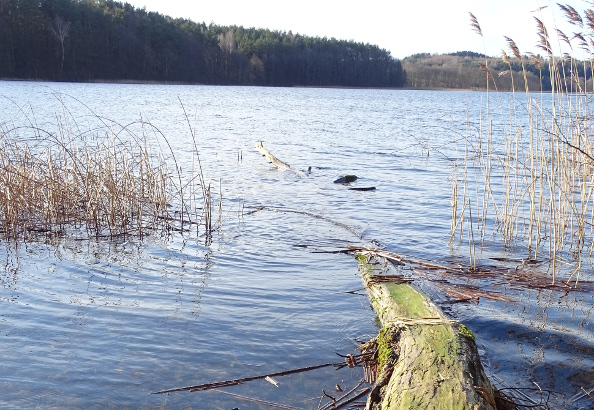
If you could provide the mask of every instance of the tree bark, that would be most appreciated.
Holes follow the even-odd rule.
[[[378,338],[380,373],[367,401],[367,410],[424,409],[478,409],[495,410],[495,392],[484,372],[472,332],[463,325],[445,317],[442,311],[424,294],[407,283],[393,283],[373,280],[375,264],[366,259],[373,256],[359,254],[360,268],[372,306],[376,312],[383,327]]]

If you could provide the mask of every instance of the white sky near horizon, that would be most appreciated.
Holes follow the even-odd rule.
[[[534,17],[538,17],[546,24],[556,54],[560,54],[556,38],[552,36],[556,28],[561,28],[570,39],[574,32],[586,31],[567,24],[564,15],[553,0],[438,0],[404,1],[368,0],[364,2],[355,1],[319,0],[280,1],[276,0],[233,0],[219,1],[207,0],[126,0],[134,6],[174,17],[186,18],[198,22],[261,28],[298,33],[303,35],[325,37],[374,44],[390,51],[393,57],[402,58],[417,53],[446,53],[458,51],[474,51],[500,57],[502,48],[511,55],[504,39],[506,35],[514,40],[522,53],[529,52],[544,54],[536,46],[538,39]],[[582,14],[585,9],[594,7],[591,2],[583,0],[558,1],[563,4],[569,4]],[[471,29],[469,12],[473,13],[481,24],[484,40]],[[563,46],[562,52],[570,52],[568,46]],[[542,5],[547,8],[535,12]]]

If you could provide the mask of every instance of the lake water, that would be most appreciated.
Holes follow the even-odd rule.
[[[169,158],[172,151],[186,176],[191,170],[192,139],[182,104],[195,131],[205,176],[222,195],[221,225],[208,245],[202,232],[122,240],[62,238],[19,243],[2,242],[0,280],[0,407],[4,408],[194,408],[199,409],[268,408],[218,391],[150,395],[158,390],[268,373],[341,360],[334,353],[353,353],[359,341],[373,337],[378,329],[352,255],[325,253],[351,245],[378,246],[414,259],[425,259],[440,263],[468,263],[468,244],[449,245],[451,160],[461,149],[468,122],[478,125],[484,92],[180,86],[168,85],[62,84],[26,82],[0,82],[0,126],[27,142],[33,126],[51,131],[59,121],[71,129],[112,129],[142,135],[138,120],[149,121],[157,132],[148,134],[149,143]],[[414,281],[452,316],[474,331],[486,371],[496,386],[527,405],[546,404],[552,408],[593,408],[594,403],[580,388],[594,389],[594,297],[591,291],[565,293],[512,287],[502,288],[513,303],[481,299],[479,304],[454,304],[423,278]],[[317,408],[322,391],[332,392],[336,383],[350,389],[362,376],[362,369],[324,369],[278,378],[279,387],[260,380],[220,390],[300,408]],[[500,266],[492,257],[523,259],[524,254],[490,240],[478,256],[483,263]],[[259,140],[279,159],[310,175],[275,170],[254,148]],[[360,176],[353,187],[376,187],[376,191],[353,191],[332,181],[346,173]],[[583,279],[592,280],[592,263],[584,262]],[[481,280],[468,278],[468,284],[481,286]]]

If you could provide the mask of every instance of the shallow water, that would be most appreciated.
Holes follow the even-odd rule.
[[[112,241],[66,238],[0,246],[4,269],[0,271],[0,355],[0,402],[3,408],[257,408],[255,404],[215,391],[151,396],[154,391],[337,361],[335,352],[346,353],[377,332],[375,317],[361,288],[356,261],[349,255],[315,252],[345,248],[346,244],[375,245],[418,259],[467,263],[468,247],[464,244],[448,245],[450,222],[450,159],[461,148],[467,114],[476,123],[484,93],[396,90],[290,89],[271,88],[0,82],[3,130],[30,124],[50,131],[58,118],[68,118],[71,129],[94,129],[102,121],[117,132],[123,128],[141,136],[140,117],[159,131],[149,135],[150,143],[171,157],[162,132],[185,173],[191,172],[191,136],[182,105],[195,129],[206,178],[223,193],[222,224],[208,247],[201,232]],[[418,279],[417,283],[450,313],[474,331],[487,372],[499,386],[528,405],[547,400],[551,408],[588,408],[592,403],[579,388],[593,389],[594,351],[593,292],[567,293],[504,288],[512,303],[481,299],[479,304],[451,304],[431,283]],[[360,369],[325,369],[278,378],[279,388],[260,380],[224,389],[224,391],[304,408],[317,408],[322,389],[330,392],[336,383],[350,387],[362,377]],[[278,157],[303,172],[312,167],[309,177],[273,169],[253,147],[259,140]],[[497,264],[490,257],[523,258],[523,254],[499,246],[493,239],[479,256],[484,263]],[[357,187],[375,186],[376,191],[358,192],[331,181],[346,173],[358,175]],[[593,279],[590,262],[584,266],[584,279]],[[18,130],[24,142],[29,139],[26,127]],[[469,283],[493,286],[468,277]]]

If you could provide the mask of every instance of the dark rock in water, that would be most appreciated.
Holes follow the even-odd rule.
[[[376,187],[354,187],[352,188],[348,188],[349,190],[362,191],[371,191],[376,190]]]
[[[353,175],[346,175],[334,181],[334,183],[340,183],[344,184],[353,182],[357,180],[358,178],[357,176]]]

